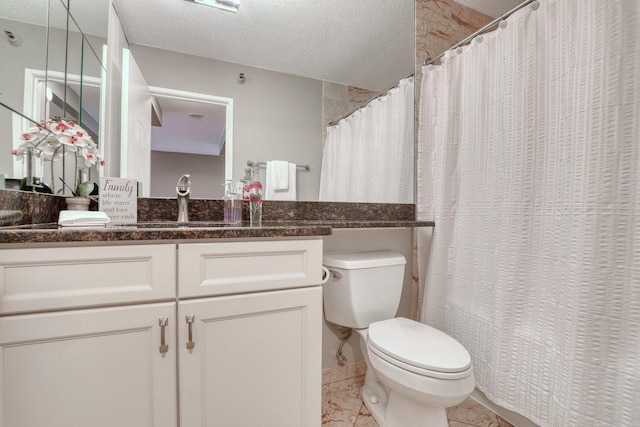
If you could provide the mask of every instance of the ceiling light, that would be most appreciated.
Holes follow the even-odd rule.
[[[240,5],[240,0],[185,0],[192,2],[221,9],[227,11],[234,12],[238,13]]]

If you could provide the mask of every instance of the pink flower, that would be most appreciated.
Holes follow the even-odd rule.
[[[260,182],[256,181],[255,181],[253,182],[252,182],[245,187],[244,186],[244,191],[246,191],[248,192],[255,188],[260,190],[262,189],[262,185]]]
[[[68,128],[66,124],[62,121],[57,122],[53,121],[49,124],[49,130],[55,134],[58,135],[64,132]]]
[[[80,143],[78,139],[72,136],[71,137],[65,136],[59,136],[58,139],[59,142],[67,146],[70,151],[75,152],[78,150],[78,147],[84,147],[84,143]]]

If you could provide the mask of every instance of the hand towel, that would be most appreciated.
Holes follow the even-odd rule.
[[[270,183],[274,191],[287,191],[289,188],[289,163],[286,161],[277,160],[267,161],[266,172],[266,180],[268,185]]]
[[[103,227],[110,222],[110,218],[103,212],[97,211],[78,211],[64,210],[59,213],[58,225],[64,227]]]
[[[297,166],[293,163],[288,163],[288,189],[283,191],[278,191],[274,189],[274,184],[270,181],[268,172],[267,175],[265,189],[264,200],[296,200],[297,196],[296,187],[297,181],[296,176]]]

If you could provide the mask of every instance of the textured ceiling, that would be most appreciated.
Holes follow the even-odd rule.
[[[313,78],[338,82],[381,91],[409,74],[413,70],[414,54],[414,0],[241,0],[240,13],[232,13],[182,0],[113,0],[129,43],[145,45]]]
[[[476,10],[486,15],[496,18],[512,9],[514,7],[523,2],[523,0],[455,0],[459,3]]]

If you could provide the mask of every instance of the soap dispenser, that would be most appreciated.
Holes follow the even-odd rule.
[[[240,224],[242,221],[242,200],[241,196],[235,192],[234,186],[232,180],[225,180],[225,194],[223,199],[224,207],[224,222],[228,224]]]

